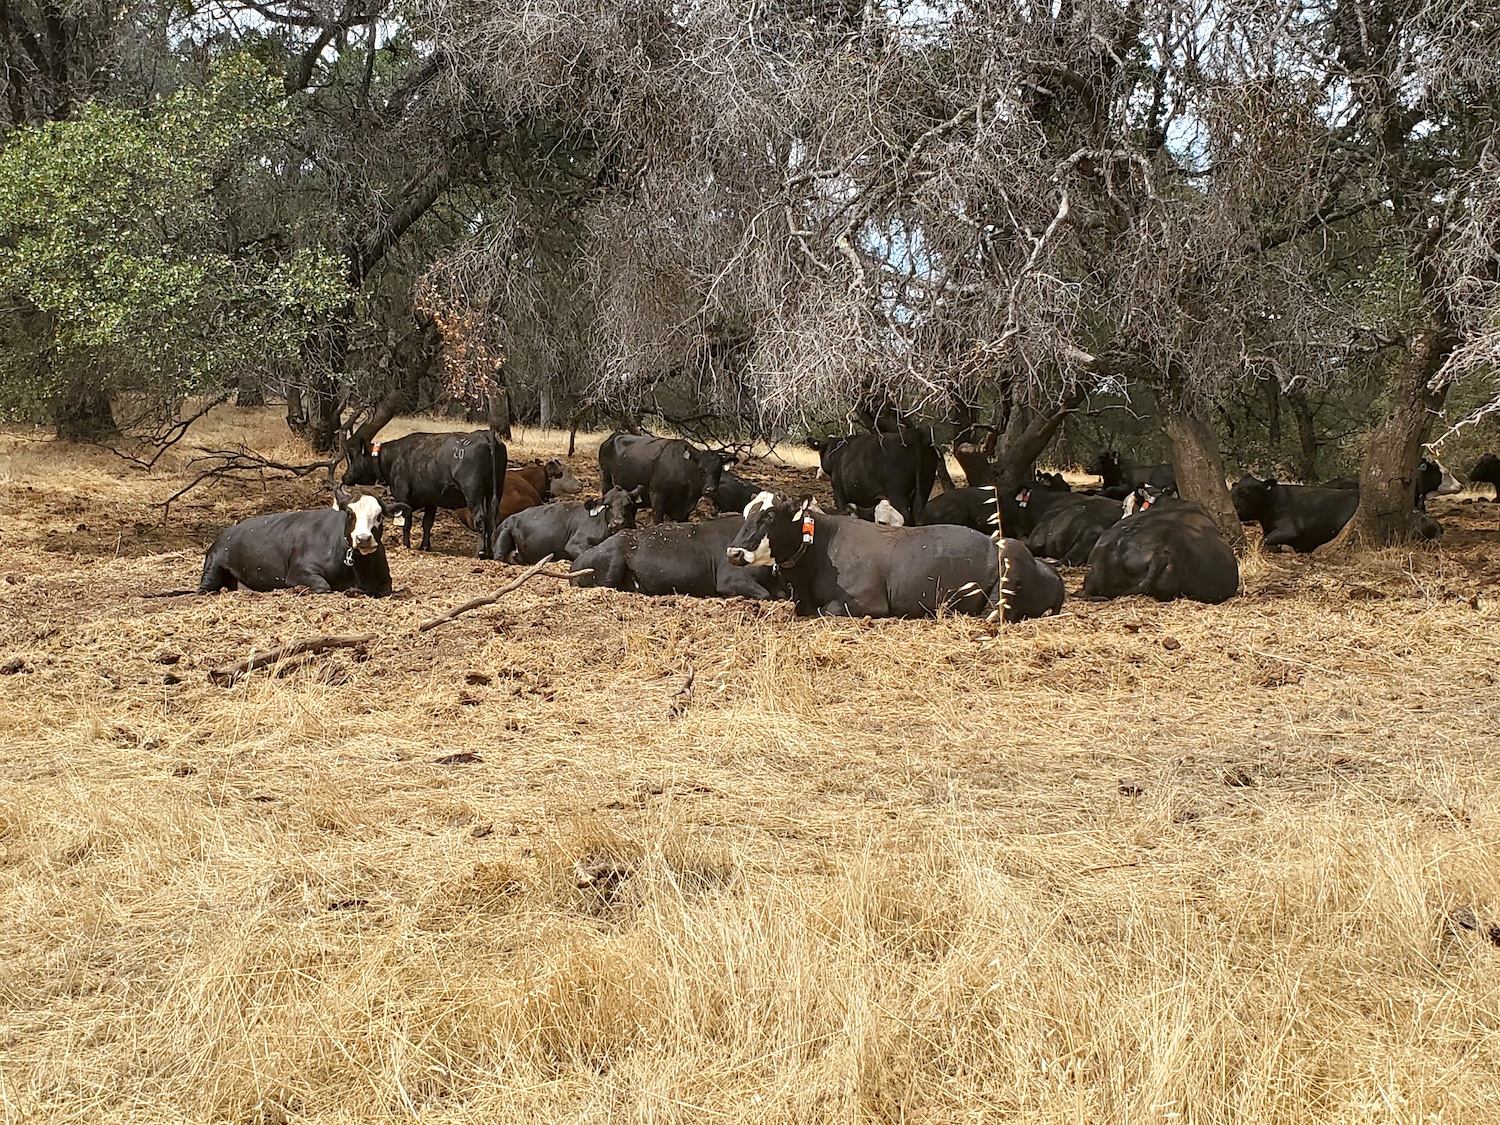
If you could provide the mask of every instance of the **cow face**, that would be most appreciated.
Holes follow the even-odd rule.
[[[1271,499],[1277,481],[1273,478],[1261,480],[1247,472],[1230,490],[1230,497],[1239,519],[1243,522],[1253,522],[1270,517]]]
[[[1442,464],[1434,458],[1426,458],[1418,463],[1418,495],[1434,494],[1439,496],[1456,494],[1462,490],[1462,486]]]
[[[346,513],[346,531],[351,549],[363,555],[369,555],[381,550],[381,539],[387,518],[399,529],[410,516],[411,508],[404,504],[394,504],[369,495],[352,497],[341,488],[335,491],[335,506]]]
[[[590,515],[605,514],[607,532],[612,535],[623,529],[636,527],[637,508],[645,499],[645,485],[629,492],[617,486],[606,492],[600,501],[590,507]]]
[[[544,467],[548,484],[549,495],[554,497],[574,495],[582,491],[583,485],[566,464],[556,458],[546,461]]]
[[[730,544],[727,550],[729,561],[737,566],[769,566],[779,557],[787,557],[796,550],[797,531],[792,503],[769,492],[762,492],[751,500],[744,511],[745,522]]]
[[[697,462],[703,474],[703,493],[711,497],[718,492],[724,469],[736,463],[736,458],[712,451],[694,449],[689,453]]]

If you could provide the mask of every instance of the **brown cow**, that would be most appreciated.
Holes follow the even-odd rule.
[[[554,459],[507,470],[504,491],[501,501],[498,519],[502,521],[512,515],[548,500],[575,494],[582,490],[582,484],[562,460]],[[455,513],[467,528],[473,529],[472,514],[466,509],[460,509]]]

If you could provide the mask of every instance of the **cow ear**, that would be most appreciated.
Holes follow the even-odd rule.
[[[649,491],[647,486],[643,484],[630,491],[629,496],[638,504],[644,503],[648,497]]]
[[[1277,485],[1278,482],[1274,475],[1265,479],[1264,485],[1268,487],[1273,487]]]
[[[684,451],[684,460],[691,460],[694,455],[694,451],[690,448]]]
[[[341,486],[335,486],[333,496],[333,507],[339,509],[346,509],[351,502],[351,498],[347,491]]]

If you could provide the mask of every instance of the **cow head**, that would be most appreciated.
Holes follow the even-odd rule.
[[[1116,483],[1120,480],[1122,473],[1122,456],[1116,451],[1110,450],[1100,450],[1085,468],[1088,473],[1099,476],[1106,486]]]
[[[1230,498],[1240,520],[1247,523],[1269,518],[1272,494],[1277,482],[1275,478],[1261,480],[1249,473],[1245,473],[1230,490]]]
[[[548,484],[548,494],[552,497],[574,495],[582,491],[583,485],[569,467],[560,460],[555,458],[544,462],[544,468]]]
[[[789,558],[797,552],[801,543],[801,521],[810,502],[809,497],[795,505],[789,499],[767,492],[762,492],[751,500],[744,510],[744,523],[727,549],[729,561],[738,566],[767,566],[779,559]]]
[[[1480,457],[1468,471],[1467,475],[1470,483],[1489,483],[1496,486],[1498,495],[1500,495],[1500,458],[1492,453],[1486,453]]]
[[[373,451],[378,448],[370,439],[355,434],[346,439],[344,446],[347,464],[340,483],[345,487],[356,485],[375,485],[380,483],[376,458]]]
[[[1149,484],[1138,487],[1125,497],[1122,505],[1123,517],[1128,517],[1151,508],[1161,501],[1167,494],[1165,490]]]
[[[590,516],[606,515],[606,527],[611,536],[622,529],[635,527],[637,509],[646,499],[646,485],[629,491],[617,486],[610,489],[600,500],[590,503],[588,510]]]
[[[1036,486],[1048,491],[1065,492],[1071,491],[1071,487],[1061,473],[1038,472],[1036,476]]]
[[[1462,487],[1447,469],[1434,457],[1429,457],[1419,461],[1417,473],[1418,495],[1452,495],[1461,491]]]
[[[703,493],[711,497],[718,491],[724,469],[737,463],[737,458],[714,451],[689,447],[686,456],[696,461],[703,475]]]
[[[385,523],[388,518],[393,526],[399,528],[410,518],[412,509],[409,505],[393,503],[371,495],[352,496],[341,487],[335,490],[334,506],[346,514],[346,531],[351,549],[363,555],[370,555],[380,550]]]

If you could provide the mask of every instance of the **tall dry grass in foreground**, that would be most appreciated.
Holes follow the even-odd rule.
[[[415,623],[502,581],[503,568],[466,559],[467,533],[441,522],[447,554],[391,553],[399,595],[388,601],[239,594],[210,599],[140,600],[140,592],[192,584],[206,533],[229,513],[318,501],[311,485],[209,489],[162,530],[150,505],[176,487],[178,467],[140,478],[109,458],[11,440],[0,449],[0,657],[25,669],[0,678],[0,1121],[577,1121],[1476,1122],[1500,1120],[1500,953],[1483,928],[1500,917],[1500,707],[1496,707],[1495,506],[1452,505],[1450,546],[1431,554],[1373,556],[1355,566],[1256,556],[1246,566],[1248,596],[1226,606],[1071,603],[1067,617],[990,634],[976,622],[794,621],[788,609],[528,586],[493,609],[417,637]],[[216,688],[205,669],[280,639],[366,630],[383,634],[366,659],[342,652]]]

